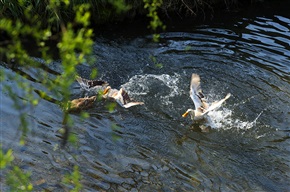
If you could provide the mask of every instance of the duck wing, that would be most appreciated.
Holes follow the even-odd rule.
[[[120,93],[122,97],[123,106],[124,108],[128,108],[136,105],[141,105],[145,104],[143,102],[133,101],[132,100],[129,96],[127,92],[122,88],[120,89]]]
[[[127,108],[138,105],[142,105],[145,103],[143,102],[128,102],[130,103],[126,103],[126,104],[122,106],[125,108]]]
[[[126,104],[132,101],[127,92],[122,88],[120,90],[121,95],[123,99],[123,103]]]
[[[81,87],[82,88],[86,90],[88,90],[95,87],[101,87],[110,85],[105,81],[101,80],[90,80],[77,76],[76,79],[77,80]]]
[[[206,101],[205,97],[202,92],[200,84],[200,79],[199,75],[195,74],[192,74],[190,86],[190,96],[194,103],[196,109],[201,109],[203,111],[207,109],[208,107],[208,103]]]
[[[225,98],[222,99],[218,101],[213,102],[210,106],[204,113],[207,113],[211,111],[220,108],[218,107],[222,107],[221,106],[231,95],[232,94],[228,93]]]

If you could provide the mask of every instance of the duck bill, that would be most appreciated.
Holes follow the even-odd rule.
[[[109,88],[107,88],[103,91],[103,95],[107,94],[109,90]]]
[[[184,118],[188,116],[189,112],[188,111],[186,112],[182,115],[183,118],[184,116]]]

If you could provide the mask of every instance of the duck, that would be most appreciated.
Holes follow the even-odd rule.
[[[200,76],[197,74],[193,73],[191,77],[190,90],[190,96],[195,106],[195,109],[187,109],[187,111],[181,115],[183,116],[182,117],[186,118],[189,114],[193,121],[197,121],[200,120],[205,119],[207,114],[211,111],[218,109],[226,100],[230,98],[231,94],[232,93],[229,93],[222,99],[218,101],[216,101],[210,104],[207,101],[202,91],[200,84]]]
[[[79,76],[76,76],[76,80],[77,80],[82,90],[84,90],[88,92],[92,92],[96,94],[97,94],[104,91],[107,86],[109,86],[109,83],[105,82],[107,81],[99,80],[90,80],[83,78]]]
[[[79,112],[85,109],[92,107],[97,97],[98,96],[94,96],[90,97],[87,97],[75,99],[68,102],[68,105],[66,109],[69,112]]]
[[[107,86],[103,93],[103,98],[106,99],[110,99],[116,101],[120,106],[125,108],[129,108],[133,106],[139,105],[143,105],[145,103],[143,102],[133,101],[129,96],[127,92],[122,88],[120,90],[111,88],[110,86]]]

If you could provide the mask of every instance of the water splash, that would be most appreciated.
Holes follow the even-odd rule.
[[[150,105],[160,111],[172,111],[168,114],[172,115],[177,113],[176,108],[180,109],[184,104],[184,98],[189,97],[186,90],[181,89],[181,75],[176,73],[173,75],[164,74],[158,75],[152,74],[136,75],[130,78],[128,82],[121,86],[126,89],[132,97],[142,97],[143,100],[147,100],[146,105]],[[231,109],[223,107],[208,113],[209,118],[205,124],[210,127],[214,129],[223,129],[225,130],[230,129],[247,130],[253,128],[257,123],[258,118],[260,117],[264,110],[261,111],[253,121],[242,120],[234,115],[234,111],[237,106],[242,105],[248,102],[253,98],[257,96],[255,95],[252,96],[236,104],[231,105]],[[211,101],[218,100],[222,98],[222,92],[218,96],[216,90],[209,90],[209,94],[207,94],[208,99],[211,104],[210,100]]]
[[[261,111],[253,121],[245,121],[235,117],[233,113],[233,110],[226,108],[221,109],[223,110],[218,110],[209,112],[208,115],[210,117],[208,122],[207,125],[214,129],[223,129],[225,130],[230,129],[247,130],[253,128],[257,124],[258,120],[264,111],[264,110]]]
[[[130,78],[128,82],[122,85],[122,87],[126,89],[128,93],[134,96],[147,95],[147,97],[151,97],[152,96],[155,98],[159,98],[159,99],[163,105],[168,105],[172,104],[172,103],[171,99],[179,95],[180,95],[180,90],[178,86],[180,77],[180,75],[175,73],[174,75],[163,74],[159,75],[152,74],[136,75],[131,78]]]

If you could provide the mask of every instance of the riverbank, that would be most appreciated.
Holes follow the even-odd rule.
[[[165,26],[167,26],[166,31],[174,31],[174,28],[182,28],[186,32],[186,28],[178,25],[197,25],[209,23],[214,19],[216,20],[228,18],[229,20],[240,15],[245,15],[250,16],[259,12],[263,13],[268,12],[277,12],[277,14],[284,11],[288,8],[290,3],[286,0],[282,0],[278,4],[270,0],[261,1],[261,0],[244,1],[238,0],[217,0],[210,3],[206,0],[197,5],[197,3],[185,4],[190,0],[185,1],[169,0],[163,0],[163,3],[157,12]],[[147,13],[142,0],[129,0],[126,2],[130,5],[130,9],[121,11],[117,14],[112,14],[109,18],[103,19],[105,10],[116,11],[116,8],[112,8],[112,4],[107,9],[103,1],[85,1],[75,0],[71,2],[70,6],[74,6],[83,3],[90,3],[91,7],[90,15],[91,13],[90,27],[93,28],[95,37],[102,36],[109,38],[112,38],[120,36],[134,36],[133,33],[144,34],[148,34],[153,32],[148,27],[150,20],[146,15]],[[56,46],[62,36],[56,31],[60,28],[56,26],[61,23],[56,21],[57,20],[52,21],[52,18],[48,19],[49,13],[48,9],[45,9],[45,0],[42,5],[38,4],[32,5],[31,10],[35,15],[38,15],[41,20],[42,25],[48,27],[48,22],[55,22],[50,28],[54,35],[50,37],[46,43],[50,48],[49,50],[52,54],[54,59],[59,59],[59,54]],[[0,3],[0,16],[3,18],[8,17],[21,20],[24,22],[31,22],[22,18],[24,13],[23,6],[22,8],[15,6],[11,2],[6,4]],[[40,53],[35,48],[36,44],[31,42],[31,37],[22,36],[22,42],[26,50],[35,50],[31,55],[36,57],[40,57]],[[73,7],[67,7],[54,14],[59,14],[62,16],[56,16],[60,19],[63,19],[64,23],[74,19],[72,18]],[[2,31],[0,38],[0,42],[5,46],[7,43],[7,39],[11,39],[8,33]],[[128,30],[129,26],[134,26],[135,30]],[[156,32],[162,32],[159,27]],[[285,10],[281,10],[281,7],[285,7]],[[195,12],[190,12],[189,8],[194,11]],[[284,4],[286,6],[280,6],[280,4]],[[2,60],[7,61],[3,57]]]
[[[116,1],[84,0],[73,0],[67,5],[64,3],[53,4],[48,1],[42,1],[37,3],[32,1],[24,1],[24,3],[12,2],[0,2],[0,14],[1,18],[19,19],[23,22],[28,24],[32,21],[26,18],[28,13],[34,16],[44,27],[51,26],[54,31],[58,31],[61,24],[73,21],[75,17],[75,7],[86,3],[90,5],[91,23],[93,26],[106,23],[119,22],[127,20],[133,20],[138,17],[146,17],[148,10],[144,8],[145,2],[149,3],[153,7],[157,2],[162,2],[160,6],[157,10],[160,18],[166,19],[174,17],[184,18],[187,17],[214,17],[215,10],[222,10],[235,11],[258,4],[263,4],[271,0],[229,0],[162,0],[147,1],[139,0],[129,0],[125,1],[121,0]]]

